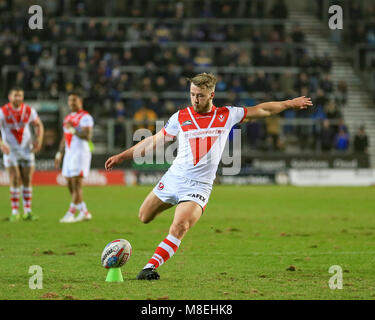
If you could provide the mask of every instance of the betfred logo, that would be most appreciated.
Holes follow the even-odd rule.
[[[164,188],[164,184],[161,182],[160,182],[157,188],[159,189],[157,190],[163,190]]]

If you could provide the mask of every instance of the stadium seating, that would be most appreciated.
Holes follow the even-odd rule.
[[[134,1],[109,1],[104,10],[97,1],[78,1],[68,6],[60,4],[46,6],[44,21],[46,28],[35,32],[24,27],[25,22],[16,6],[2,11],[0,43],[4,48],[1,54],[2,83],[1,96],[5,102],[7,90],[14,85],[24,87],[27,99],[55,101],[62,105],[68,92],[79,87],[85,95],[85,107],[97,118],[96,139],[108,148],[123,147],[124,139],[113,139],[113,144],[108,143],[108,128],[118,128],[112,133],[123,134],[128,131],[122,127],[121,119],[130,119],[142,106],[151,109],[160,118],[166,119],[179,108],[187,104],[187,78],[198,72],[209,71],[216,73],[219,78],[215,103],[219,105],[253,105],[262,101],[286,99],[300,95],[312,96],[316,107],[306,112],[285,112],[277,123],[272,125],[262,122],[243,126],[244,147],[262,152],[273,151],[297,153],[302,150],[316,152],[321,150],[320,137],[323,119],[328,118],[336,135],[347,97],[346,82],[334,83],[330,74],[333,62],[329,54],[317,55],[316,44],[306,41],[304,31],[300,24],[288,20],[288,9],[280,0],[267,4],[263,1],[157,1]],[[336,147],[332,140],[332,151]]]

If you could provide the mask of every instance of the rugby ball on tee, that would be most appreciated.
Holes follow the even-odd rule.
[[[130,258],[132,252],[132,248],[128,240],[122,239],[118,239],[113,241],[112,241],[106,245],[102,253],[101,258],[101,262],[103,267],[108,268],[118,268],[124,265]]]

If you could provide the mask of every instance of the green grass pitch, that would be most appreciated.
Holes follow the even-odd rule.
[[[142,224],[138,219],[138,208],[152,187],[84,187],[84,197],[93,216],[93,221],[73,224],[61,224],[57,221],[64,215],[69,204],[68,189],[61,187],[34,187],[33,204],[34,213],[40,216],[40,221],[9,223],[6,219],[10,212],[8,187],[0,187],[0,299],[204,299],[371,299],[375,299],[375,208],[373,187],[339,188],[299,188],[287,186],[214,186],[206,211],[198,223],[188,232],[176,254],[158,270],[162,279],[158,281],[136,281],[135,276],[151,257],[156,247],[167,234],[173,215],[173,208],[165,212],[149,224]],[[133,246],[133,256],[122,269],[124,283],[105,283],[106,271],[100,264],[101,251],[107,243],[117,238],[126,238]],[[43,289],[29,289],[29,268],[34,264],[43,268]],[[333,275],[328,272],[331,265],[339,265],[343,271],[343,288],[334,290],[329,288],[329,280]]]

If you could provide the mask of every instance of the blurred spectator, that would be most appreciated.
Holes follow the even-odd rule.
[[[194,17],[258,18],[267,17],[286,19],[289,13],[283,0],[264,1],[260,0],[228,1],[221,0],[203,1],[161,1],[146,7],[149,1],[138,0],[125,2],[109,0],[108,6],[90,1],[78,0],[61,10],[60,5],[51,2],[45,12],[47,27],[40,33],[22,33],[25,18],[18,12],[7,12],[5,26],[1,20],[0,43],[4,49],[0,52],[0,67],[7,65],[17,65],[20,69],[6,73],[6,85],[17,84],[34,91],[35,96],[44,95],[52,99],[58,99],[60,95],[79,87],[86,91],[95,116],[109,116],[118,101],[125,98],[127,116],[132,116],[145,105],[159,116],[168,117],[185,104],[185,100],[176,98],[164,102],[162,94],[166,91],[184,92],[188,86],[185,78],[197,74],[195,67],[223,70],[222,74],[218,75],[216,104],[243,104],[246,95],[262,98],[266,92],[269,99],[287,99],[299,94],[313,95],[315,107],[313,113],[288,111],[283,113],[284,118],[308,117],[336,119],[342,117],[339,109],[347,100],[347,89],[344,81],[334,84],[329,76],[322,77],[322,72],[329,73],[332,67],[332,60],[328,53],[317,57],[306,47],[296,55],[290,44],[304,42],[305,35],[300,24],[293,25],[292,30],[284,29],[284,23],[267,27],[237,23],[218,24],[189,22],[183,18]],[[145,19],[138,23],[125,23],[110,19],[97,19],[96,16],[107,15],[111,12],[120,17],[177,18],[176,23],[165,23],[165,20]],[[302,70],[297,74],[289,72],[281,74],[267,73],[263,71],[246,73],[254,66],[260,67],[279,66],[293,66]],[[211,42],[216,45],[226,41],[238,41],[255,44],[252,48],[242,47],[242,44],[232,44],[224,48],[212,48],[186,45],[185,42]],[[70,41],[90,41],[108,41],[111,45],[88,47],[84,43],[80,49],[70,45]],[[358,20],[358,29],[366,42],[366,37],[372,39],[371,29],[366,21]],[[91,17],[85,22],[75,24],[66,17],[57,18],[48,16],[50,12],[68,16]],[[262,139],[264,130],[262,125],[250,129],[258,132],[254,146]],[[294,133],[295,126],[283,128],[285,133]],[[276,48],[262,45],[265,42],[281,46]],[[326,103],[332,96],[335,106]],[[354,37],[358,38],[356,25],[353,32]],[[370,10],[365,9],[364,15],[369,15]],[[141,94],[145,93],[152,94],[150,98]],[[227,72],[228,67],[234,67],[233,71]],[[63,71],[55,67],[68,67]],[[47,45],[52,39],[54,46]],[[272,149],[276,145],[272,139]],[[242,68],[240,73],[236,68]],[[306,134],[312,134],[306,129]]]
[[[341,119],[341,113],[336,106],[335,102],[333,101],[331,101],[327,103],[325,107],[325,113],[328,119],[331,120],[338,120],[340,117]],[[336,129],[335,131],[337,131]]]
[[[316,96],[314,100],[314,105],[319,106],[321,106],[325,108],[325,113],[327,113],[327,110],[326,105],[328,101],[328,99],[324,92],[321,88],[318,88],[316,94]]]
[[[261,140],[262,140],[264,136],[263,123],[256,121],[252,122],[250,122],[246,124],[246,131],[250,148],[255,149],[259,148],[260,146],[258,145]]]
[[[263,71],[258,71],[256,74],[256,78],[254,84],[254,88],[253,86],[254,91],[270,92],[271,88],[270,84],[265,74]]]
[[[139,41],[141,33],[139,29],[139,25],[135,23],[131,25],[130,25],[127,30],[126,35],[126,39],[129,41]]]
[[[291,37],[294,43],[301,43],[305,42],[305,35],[300,24],[299,23],[295,23],[292,28]]]
[[[338,121],[338,127],[337,125],[338,131],[342,130],[347,133],[349,132],[347,125],[345,123],[343,118],[340,118]]]
[[[347,101],[348,90],[346,81],[344,80],[340,80],[337,85],[337,89],[335,93],[335,101],[340,107],[344,107],[346,105]]]
[[[320,88],[326,93],[333,93],[334,89],[333,81],[331,79],[331,75],[328,73],[326,73],[323,77],[323,78],[320,83]]]
[[[162,76],[158,76],[156,79],[155,88],[156,92],[162,92],[167,90],[167,84],[165,79],[166,78]]]
[[[362,17],[363,16],[361,7],[359,2],[355,1],[351,1],[350,4],[350,8],[349,13],[350,19],[355,20],[360,20]]]
[[[159,99],[158,95],[154,94],[155,95],[152,95],[150,99],[148,104],[148,108],[152,110],[160,117],[161,117],[162,113],[163,106]]]
[[[303,87],[309,87],[310,83],[307,73],[303,72],[302,72],[297,80],[294,85],[294,90],[296,90],[300,96]]]
[[[170,100],[167,100],[164,105],[164,108],[163,112],[162,117],[164,117],[168,118],[174,114],[177,110],[176,106],[174,102]]]
[[[354,152],[359,153],[367,153],[369,144],[369,140],[367,134],[366,134],[364,126],[361,126],[355,136],[354,141]]]
[[[46,128],[44,133],[43,144],[43,151],[49,152],[53,152],[56,151],[58,143],[57,134],[56,129],[50,128]]]
[[[135,113],[133,119],[137,122],[136,127],[138,129],[142,128],[146,128],[152,132],[153,133],[155,133],[155,122],[157,119],[157,115],[153,110],[146,107],[147,106],[143,106],[136,112]]]
[[[270,10],[270,17],[274,19],[287,19],[289,14],[288,9],[286,5],[284,0],[275,0],[274,4],[273,5]],[[278,24],[274,26],[274,30],[278,31],[283,38],[284,35],[284,31],[285,29],[284,24]]]
[[[115,129],[114,127],[115,133],[115,146],[120,147],[124,146],[125,144],[125,133],[124,122],[126,118],[126,112],[124,103],[120,101],[117,101],[115,105],[115,112],[114,116],[115,120]]]
[[[286,5],[284,0],[275,0],[274,4],[273,5],[270,10],[270,16],[275,19],[287,19],[288,17],[288,9]]]
[[[38,66],[39,66],[41,70],[46,71],[50,71],[54,69],[55,65],[55,60],[53,56],[52,57],[50,53],[48,50],[44,50],[38,62]]]
[[[219,74],[217,77],[217,81],[215,91],[219,92],[223,92],[227,90],[228,86],[227,88],[227,83],[228,82],[224,81],[223,76]]]
[[[139,110],[144,106],[144,101],[142,98],[142,94],[141,96],[140,92],[136,92],[134,96],[128,100],[128,104],[130,113],[133,114]]]
[[[273,116],[265,119],[266,127],[267,138],[269,139],[271,143],[270,143],[272,150],[276,150],[280,149],[280,133],[281,129],[280,124],[280,117],[278,116]]]
[[[322,129],[321,127],[320,133],[318,137],[318,142],[320,146],[321,151],[326,152],[331,151],[332,147],[333,147],[334,137],[334,132],[332,128],[328,119],[324,119],[322,125]]]
[[[48,98],[51,99],[58,99],[59,97],[59,91],[57,82],[53,82],[50,86],[48,90],[48,95],[49,93]]]
[[[31,42],[28,46],[28,55],[30,62],[32,65],[36,64],[41,54],[42,50],[42,46],[39,40],[39,37],[37,36],[33,36],[31,40]]]
[[[212,59],[208,54],[207,50],[203,49],[199,49],[198,53],[193,60],[194,66],[199,67],[211,67],[213,62]]]
[[[322,73],[323,72],[331,72],[332,67],[333,63],[329,53],[327,52],[326,51],[322,57],[320,57],[318,56],[316,60],[317,60],[317,63]]]
[[[349,134],[342,128],[340,128],[335,138],[335,146],[336,150],[341,151],[347,151],[349,146]]]

